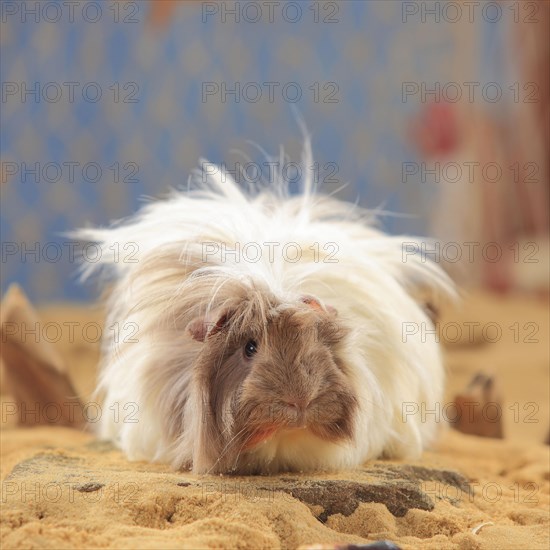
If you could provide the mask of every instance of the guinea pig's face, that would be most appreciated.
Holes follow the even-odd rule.
[[[334,442],[352,439],[357,398],[350,381],[347,368],[340,350],[349,331],[341,324],[332,308],[325,310],[315,299],[305,298],[295,304],[273,307],[266,313],[265,307],[251,307],[250,302],[244,306],[247,313],[238,310],[221,314],[208,333],[198,330],[197,339],[204,341],[205,346],[202,351],[197,370],[210,417],[209,437],[228,455],[250,451],[279,432],[294,430],[307,430],[321,439]]]
[[[280,430],[307,429],[320,438],[335,441],[353,438],[353,413],[356,406],[356,398],[346,374],[345,366],[338,357],[338,345],[347,333],[334,317],[326,312],[305,311],[300,308],[290,308],[281,312],[268,321],[264,337],[258,341],[253,338],[248,339],[237,353],[242,355],[242,363],[248,372],[241,385],[235,409],[235,428],[244,430],[241,438],[244,448],[252,448]]]

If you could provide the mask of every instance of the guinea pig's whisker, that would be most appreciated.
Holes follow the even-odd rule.
[[[239,448],[235,459],[233,464],[233,468],[236,468],[238,461],[243,450],[253,437],[254,433],[251,433],[243,443],[243,445]]]
[[[215,466],[224,458],[225,453],[229,450],[229,446],[233,443],[233,441],[241,435],[246,430],[246,426],[245,426],[230,439],[223,448],[220,453],[220,455],[212,467],[209,469],[207,473],[210,473]]]

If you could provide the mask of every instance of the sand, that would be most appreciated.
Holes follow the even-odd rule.
[[[443,432],[436,446],[415,462],[375,461],[354,472],[311,475],[290,474],[268,477],[193,476],[186,472],[174,472],[162,465],[127,461],[121,453],[108,444],[96,441],[90,432],[61,427],[16,428],[13,418],[3,414],[1,438],[2,513],[1,548],[289,548],[371,542],[387,538],[403,548],[530,549],[550,547],[550,448],[542,443],[549,429],[548,309],[543,302],[523,297],[500,298],[474,292],[459,310],[445,312],[441,322],[451,342],[445,346],[450,373],[446,404],[479,370],[494,374],[503,399],[502,410],[505,439],[499,440],[466,435],[450,429]],[[85,400],[93,388],[97,345],[77,337],[73,343],[58,343],[76,388]],[[98,312],[65,306],[41,309],[43,322],[99,322]],[[490,323],[498,323],[503,334],[495,343],[483,343],[482,331]],[[467,322],[480,322],[478,333],[468,338]],[[453,322],[463,327],[462,337],[455,337]],[[3,406],[11,401],[3,382]]]

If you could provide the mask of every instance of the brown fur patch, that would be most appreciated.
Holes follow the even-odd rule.
[[[339,345],[348,333],[332,312],[314,308],[300,301],[293,305],[281,305],[269,294],[252,292],[229,313],[229,321],[216,333],[208,335],[196,366],[196,370],[205,400],[203,405],[207,410],[202,441],[209,444],[207,455],[218,463],[218,469],[238,469],[237,458],[243,449],[277,430],[305,425],[318,437],[334,442],[351,439],[353,435],[353,418],[358,402],[338,356]],[[257,352],[249,359],[243,349],[249,341],[257,342]]]

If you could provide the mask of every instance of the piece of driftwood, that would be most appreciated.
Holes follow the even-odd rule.
[[[65,364],[54,345],[43,337],[43,325],[36,311],[18,285],[11,285],[2,300],[0,318],[0,334],[1,340],[0,357],[3,367],[4,394],[11,396],[3,401],[3,411],[6,418],[15,417],[18,425],[31,425],[52,424],[80,428],[86,424],[82,405],[68,376]]]
[[[493,438],[503,438],[502,407],[502,401],[495,386],[495,382],[493,377],[478,373],[469,383],[465,391],[455,397],[456,414],[453,418],[449,418],[451,425],[460,432],[472,435]]]

